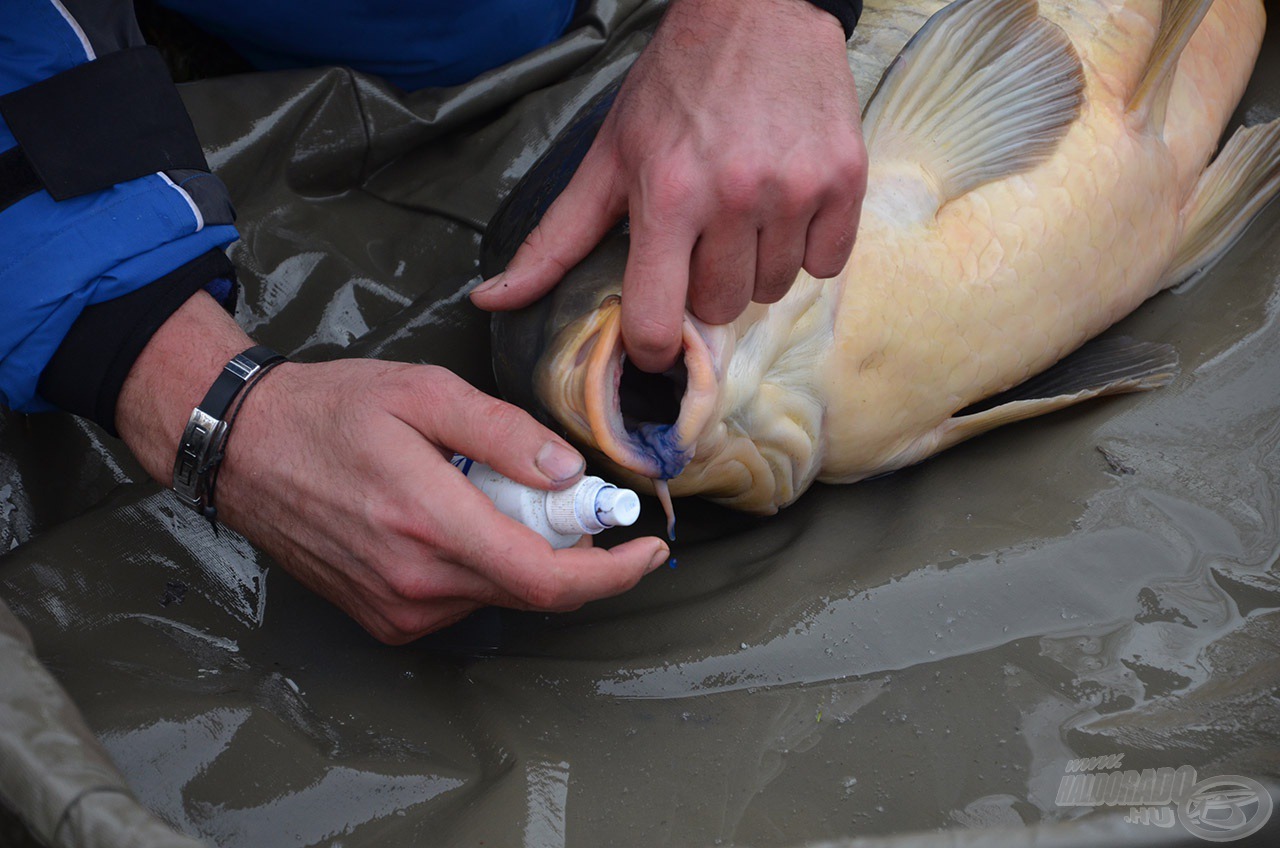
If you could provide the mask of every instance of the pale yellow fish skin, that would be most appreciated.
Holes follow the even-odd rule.
[[[1262,33],[1267,25],[1263,2],[1218,2],[1200,26],[1180,61],[1162,135],[1178,166],[1176,182],[1185,187],[1193,186],[1215,151],[1222,127],[1226,125],[1243,91],[1260,46]]]
[[[699,329],[721,370],[713,398],[687,390],[677,429],[694,434],[691,464],[669,484],[672,495],[700,495],[746,511],[768,514],[794,501],[815,480],[849,483],[914,463],[978,431],[957,425],[955,413],[1045,370],[1159,291],[1183,235],[1185,207],[1247,83],[1261,43],[1266,18],[1261,0],[1216,0],[1181,56],[1162,126],[1149,126],[1128,105],[1146,67],[1161,21],[1161,0],[1041,1],[1038,13],[1066,34],[1082,66],[1084,90],[1079,114],[1048,158],[1021,173],[994,180],[938,206],[937,179],[891,144],[885,151],[872,146],[867,194],[855,251],[841,276],[822,282],[802,273],[786,297],[769,307],[753,305],[731,326]],[[588,423],[608,419],[610,385],[586,391],[583,356],[621,356],[617,333],[598,343],[618,306],[612,302],[567,328],[540,365],[539,397],[576,439],[601,451],[620,478],[648,489],[644,460],[636,457],[620,427]],[[849,59],[862,96],[926,19],[946,5],[942,0],[868,0]]]
[[[1040,3],[1041,14],[1067,32],[1084,65],[1086,88],[1082,113],[1048,161],[1030,171],[983,186],[943,205],[935,220],[914,224],[894,220],[892,201],[878,194],[893,190],[893,170],[911,165],[872,157],[868,194],[857,246],[843,276],[823,296],[839,298],[833,353],[827,361],[823,392],[827,406],[819,480],[848,483],[918,461],[949,445],[947,420],[964,406],[1017,384],[1043,370],[1135,308],[1156,291],[1180,241],[1182,209],[1249,77],[1266,23],[1259,0],[1218,0],[1183,53],[1163,128],[1142,127],[1125,109],[1159,29],[1160,3],[1155,1]],[[797,286],[819,285],[802,277]]]

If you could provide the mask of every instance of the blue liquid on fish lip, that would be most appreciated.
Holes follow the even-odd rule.
[[[675,425],[646,422],[628,431],[633,440],[644,454],[653,459],[658,472],[655,478],[664,484],[681,473],[691,460],[693,451],[679,447]],[[667,533],[669,541],[675,542],[675,513],[670,510],[670,497],[664,491],[659,493],[668,513]],[[669,562],[673,570],[677,565],[673,557]]]
[[[658,479],[669,480],[679,475],[692,459],[691,451],[680,447],[678,443],[674,425],[666,424],[644,423],[631,432],[632,437],[645,453],[656,461]]]

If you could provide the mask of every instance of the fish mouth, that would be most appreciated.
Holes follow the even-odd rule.
[[[698,439],[711,423],[720,395],[720,363],[726,360],[717,330],[686,313],[682,328],[682,349],[675,366],[660,374],[643,373],[626,356],[621,333],[621,304],[618,295],[611,295],[594,311],[566,328],[539,380],[547,406],[575,434],[597,448],[618,466],[639,476],[656,480],[669,480],[679,475],[693,458]]]

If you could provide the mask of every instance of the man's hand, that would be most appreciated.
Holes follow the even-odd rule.
[[[615,105],[576,174],[502,274],[472,294],[475,304],[490,310],[518,308],[539,298],[588,253],[623,214],[630,214],[631,246],[623,283],[622,335],[628,355],[643,370],[668,369],[678,355],[685,299],[696,316],[712,324],[736,319],[751,301],[771,304],[788,291],[801,267],[819,279],[837,275],[849,259],[857,229],[867,170],[856,93],[839,21],[804,0],[676,0],[622,86]]]
[[[448,462],[454,452],[463,453],[522,483],[546,489],[566,488],[581,476],[584,462],[576,451],[520,410],[481,393],[444,369],[368,360],[349,360],[320,364],[285,364],[273,369],[249,395],[231,433],[215,495],[220,517],[271,555],[296,578],[349,613],[376,637],[388,643],[403,643],[458,620],[483,605],[562,611],[625,590],[666,559],[669,551],[659,539],[637,539],[609,550],[586,547],[555,551],[539,535],[503,515]],[[163,325],[135,364],[121,394],[116,425],[128,444],[155,478],[168,486],[179,438],[188,416],[228,359],[253,343],[207,295],[199,293]]]

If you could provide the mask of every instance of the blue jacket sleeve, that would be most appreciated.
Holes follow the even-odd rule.
[[[86,398],[75,411],[95,418],[112,430],[115,392],[148,337],[189,294],[231,273],[219,250],[237,237],[225,186],[206,171],[161,170],[93,192],[57,201],[42,188],[0,209],[0,405],[26,413],[56,408],[44,394]],[[0,4],[0,96],[16,92],[114,52],[142,45],[130,0],[3,0]],[[70,334],[78,336],[73,356],[96,360],[89,369],[100,382],[107,371],[117,378],[102,385],[74,386],[76,367],[64,359],[53,392],[44,392],[40,377]],[[19,146],[13,130],[0,116],[0,156]],[[78,129],[92,139],[96,127],[87,124]],[[188,286],[182,297],[174,297],[173,285]]]

